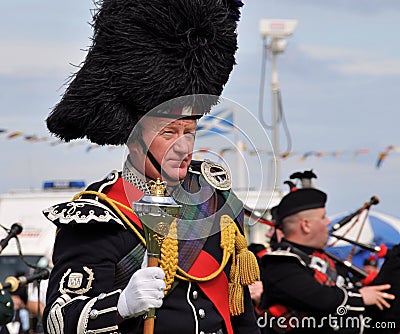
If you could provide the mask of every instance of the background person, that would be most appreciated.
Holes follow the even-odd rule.
[[[366,259],[363,262],[363,270],[369,274],[372,273],[377,273],[379,272],[378,263],[377,257],[373,254],[369,254],[371,255]]]
[[[272,327],[268,322],[264,328],[265,333],[280,333],[289,331],[293,333],[360,333],[364,330],[360,325],[366,305],[375,305],[381,310],[391,307],[389,302],[396,297],[386,292],[390,285],[369,286],[357,289],[337,273],[334,263],[323,251],[328,239],[328,226],[330,222],[326,215],[325,205],[327,196],[324,192],[311,188],[298,189],[284,196],[277,209],[277,218],[282,228],[285,237],[274,252],[269,253],[263,257],[262,268],[264,289],[261,306],[268,311],[268,316],[289,320],[298,319],[300,324],[297,328],[290,322],[276,323]],[[357,326],[352,324],[348,327],[339,323],[329,323],[326,318],[324,324],[321,319],[330,316],[341,316],[345,319],[356,316],[360,321]],[[306,322],[302,326],[300,321],[306,317],[312,317],[315,321],[315,326]],[[317,326],[323,324],[321,328]]]
[[[11,293],[10,292],[14,307],[14,313],[11,321],[0,328],[0,334],[28,334],[30,329],[30,321],[29,312],[26,307],[27,299],[27,286],[19,286],[17,290]],[[17,272],[13,277],[25,276],[25,272]]]
[[[268,253],[272,251],[274,246],[281,241],[283,237],[283,233],[279,226],[276,226],[276,219],[275,215],[276,207],[271,208],[271,214],[272,218],[269,222],[269,220],[260,219],[257,223],[267,224],[269,228],[268,228],[265,234],[266,241],[265,244],[252,243],[248,246],[249,250],[253,252],[257,259],[261,271],[262,268],[261,263],[262,258]],[[261,280],[256,280],[253,284],[249,285],[249,289],[252,301],[254,305],[256,316],[261,316],[265,313],[260,307],[260,303],[263,290],[263,284]]]
[[[36,281],[28,285],[28,298],[27,302],[26,307],[31,314],[32,323],[31,328],[32,326],[32,334],[39,334],[44,333],[42,322],[42,318],[44,310],[46,303],[46,296],[48,284],[48,279],[44,280]]]
[[[28,285],[28,295],[27,308],[35,317],[39,323],[39,327],[41,327],[41,318],[43,314],[46,303],[46,296],[48,284],[48,278],[43,280],[36,280],[31,284]],[[41,257],[38,261],[36,265],[36,270],[32,274],[45,269],[50,272],[53,266],[52,259],[52,249],[47,251],[45,256]],[[39,332],[44,331],[40,328],[36,328],[36,331]]]
[[[361,280],[359,284],[363,286],[371,284],[377,276],[379,272],[378,263],[377,257],[373,254],[370,254],[368,258],[366,258],[363,262],[363,269],[368,275],[368,276]]]

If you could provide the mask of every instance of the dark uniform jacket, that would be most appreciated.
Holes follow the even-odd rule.
[[[47,296],[47,303],[44,315],[44,325],[46,332],[51,334],[142,333],[143,321],[142,317],[132,318],[117,324],[117,303],[121,291],[127,284],[133,273],[140,268],[145,250],[138,237],[109,205],[95,196],[84,195],[82,199],[60,204],[44,211],[45,215],[58,226],[53,258],[54,268],[51,274]],[[164,299],[162,307],[156,311],[155,334],[186,333],[227,333],[231,325],[234,333],[260,333],[256,323],[247,286],[244,290],[245,312],[237,316],[227,316],[231,324],[227,324],[223,317],[230,305],[221,305],[220,297],[224,295],[229,277],[230,261],[220,276],[204,284],[176,279],[171,289]],[[222,251],[220,247],[220,233],[216,232],[200,242],[200,252],[198,258],[210,256],[218,267],[222,259]],[[113,172],[104,181],[91,185],[88,189],[110,194],[122,193],[124,189],[117,189],[122,182],[118,172]],[[219,211],[228,212],[233,219],[237,216],[231,206],[226,204],[226,198],[222,191],[216,191]],[[200,165],[194,162],[187,177],[192,178],[191,183],[201,178]],[[211,263],[204,263],[197,266],[206,270],[212,268]],[[242,218],[240,214],[235,221],[239,224]],[[226,304],[227,300],[223,296],[222,304]],[[192,253],[199,252],[195,247]]]
[[[391,307],[388,309],[381,310],[374,306],[367,307],[367,316],[372,319],[373,319],[371,328],[366,329],[365,333],[394,334],[398,334],[400,331],[400,279],[399,281],[400,273],[400,244],[397,244],[390,249],[385,256],[385,260],[379,271],[378,275],[371,284],[372,285],[390,284],[391,286],[387,292],[395,295],[395,300],[390,301]]]
[[[267,254],[262,258],[264,292],[261,303],[262,308],[266,310],[263,319],[258,319],[258,323],[265,333],[363,333],[363,314],[365,310],[361,295],[348,280],[337,274],[333,261],[327,258],[323,251],[298,245],[284,241],[275,251]]]

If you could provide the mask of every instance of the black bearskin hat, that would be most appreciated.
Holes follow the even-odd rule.
[[[65,141],[87,137],[92,143],[117,145],[125,143],[137,121],[149,111],[164,102],[182,96],[197,94],[211,95],[216,98],[208,100],[208,108],[202,108],[201,113],[207,113],[211,106],[217,103],[235,63],[235,53],[237,49],[237,39],[236,28],[239,17],[239,8],[244,4],[239,0],[104,0],[99,3],[99,8],[93,17],[93,43],[80,70],[74,76],[61,100],[52,111],[46,121],[49,131]]]

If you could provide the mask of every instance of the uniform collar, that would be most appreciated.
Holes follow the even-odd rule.
[[[148,195],[152,194],[151,193],[150,188],[147,182],[151,180],[145,177],[146,176],[136,169],[130,159],[130,156],[128,156],[124,164],[122,173],[122,177],[131,184]],[[173,194],[175,190],[180,188],[183,181],[183,179],[180,184],[173,186],[167,186],[167,193]]]
[[[292,245],[298,249],[309,255],[316,251],[321,252],[325,252],[321,249],[318,249],[307,246],[301,245],[294,242],[284,239],[281,241]]]
[[[124,179],[137,188],[142,191],[146,194],[151,194],[150,188],[148,184],[147,185],[146,177],[135,168],[130,160],[130,157],[128,156],[124,164],[123,170],[122,173],[122,178]]]

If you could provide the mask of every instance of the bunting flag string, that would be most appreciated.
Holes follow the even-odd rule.
[[[380,168],[383,162],[387,157],[391,151],[396,151],[394,152],[400,153],[399,149],[400,148],[392,145],[389,145],[384,151],[379,154],[378,159],[376,163],[376,168]]]
[[[22,131],[11,131],[4,128],[0,128],[0,140],[16,140],[19,138],[28,143],[41,143],[45,142],[52,146],[57,146],[62,144],[68,147],[85,146],[85,152],[89,153],[94,150],[102,147],[102,146],[90,143],[84,140],[80,141],[75,141],[68,143],[65,142],[50,136],[42,136],[34,134],[27,134]],[[281,154],[280,159],[286,159],[294,157],[299,157],[299,161],[303,162],[310,158],[333,157],[338,157],[347,155],[351,156],[353,160],[360,156],[360,155],[373,154],[369,149],[363,148],[343,151],[318,151],[312,150],[304,152],[288,152]],[[384,150],[378,153],[375,166],[378,170],[390,154],[395,153],[400,154],[400,146],[388,145]],[[230,147],[225,147],[218,150],[213,150],[209,148],[201,148],[196,151],[197,154],[216,153],[222,158],[226,153],[235,153],[237,149],[232,146]],[[251,149],[251,150],[244,146],[242,150],[251,156],[263,154],[272,154],[272,150],[260,149]],[[108,149],[120,148],[116,146],[110,148],[108,145]],[[227,112],[224,110],[220,112]]]
[[[102,146],[96,144],[88,143],[87,141],[83,140],[80,141],[78,140],[68,143],[59,139],[49,136],[41,136],[34,134],[26,134],[21,131],[10,131],[4,128],[0,128],[0,140],[15,140],[19,138],[23,141],[29,143],[34,143],[45,142],[52,146],[57,146],[62,144],[67,146],[68,148],[86,145],[85,152],[89,152],[94,149],[102,147]],[[119,147],[107,147],[108,149],[117,148]]]
[[[299,157],[299,161],[303,162],[308,159],[313,157],[317,158],[324,157],[337,157],[349,155],[354,161],[359,155],[371,154],[369,149],[362,148],[362,149],[351,150],[341,151],[308,151],[303,153],[295,152],[287,152],[280,155],[280,159],[285,159],[298,156]],[[378,154],[378,159],[376,164],[376,168],[380,168],[383,162],[389,154],[391,152],[395,152],[400,154],[400,146],[388,145],[384,151]],[[247,150],[247,148],[244,148],[244,152],[246,152],[251,156],[262,154],[267,154],[271,155],[273,151],[267,150]],[[218,156],[223,157],[226,152],[236,152],[236,149],[232,147],[223,148],[218,151]],[[216,153],[216,151],[205,148],[201,148],[195,153]]]
[[[0,128],[0,139],[5,139],[9,140],[17,138],[21,138],[26,141],[30,143],[44,142],[47,141],[55,140],[55,139],[48,136],[39,136],[35,134],[25,134],[24,132],[20,131],[10,131],[6,129],[2,128]]]

